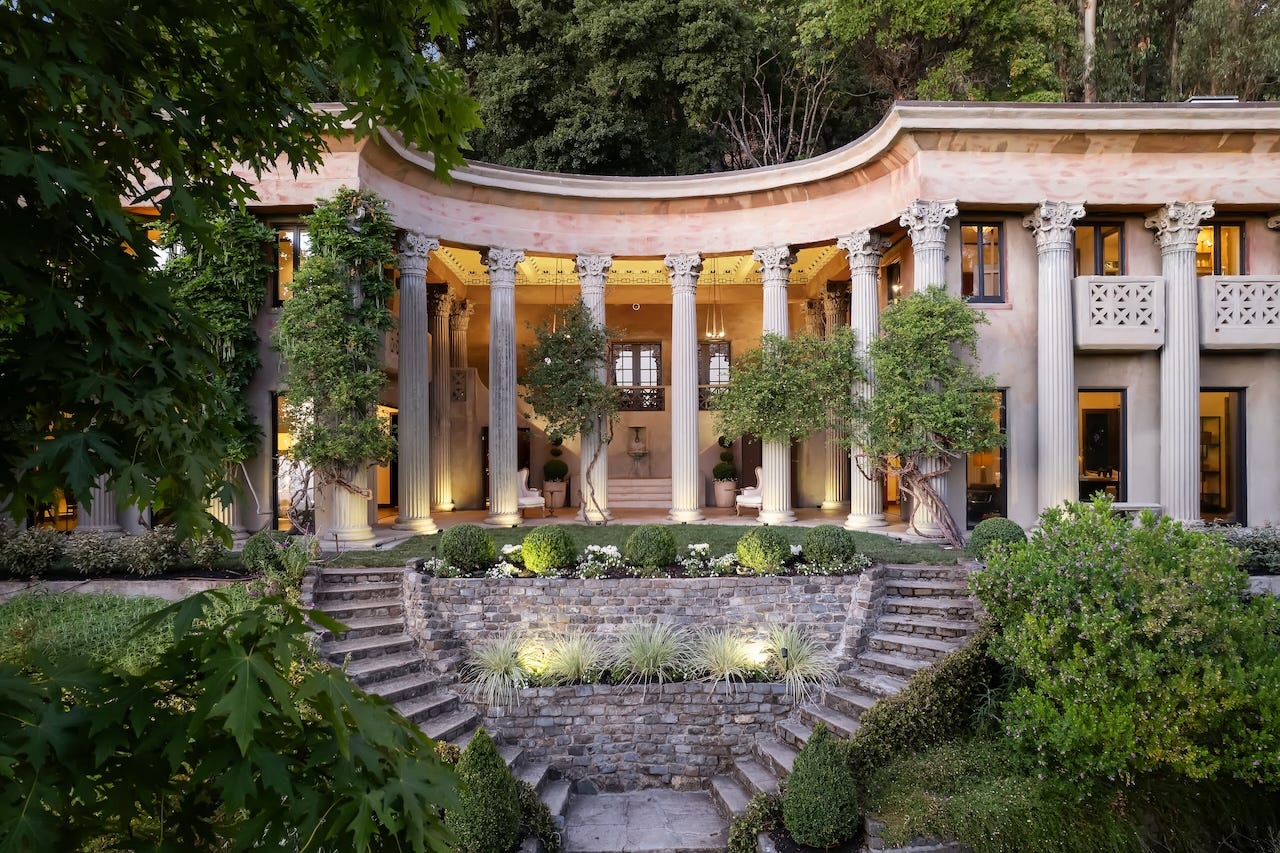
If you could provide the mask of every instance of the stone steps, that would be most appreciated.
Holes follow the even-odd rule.
[[[349,602],[393,601],[398,604],[401,596],[402,584],[398,583],[366,583],[337,585],[317,584],[314,593],[314,602],[328,613],[331,608],[325,605]]]
[[[731,774],[752,794],[759,792],[778,793],[779,777],[772,769],[750,758],[742,757],[735,760]]]
[[[401,584],[405,569],[401,568],[372,568],[356,567],[346,568],[324,567],[317,574],[318,584],[329,586],[376,583],[383,584]]]
[[[880,697],[865,691],[851,689],[841,686],[833,686],[825,689],[823,695],[822,704],[855,720],[859,719],[861,714],[870,708]]]
[[[782,742],[792,747],[798,751],[802,749],[812,734],[812,727],[790,717],[778,723],[775,728],[780,737]]]
[[[891,696],[901,691],[907,685],[907,679],[889,674],[879,670],[866,670],[856,667],[841,673],[839,680],[840,685],[855,691],[867,693],[876,697]]]
[[[885,578],[900,580],[921,580],[926,579],[963,580],[967,578],[968,570],[960,566],[925,566],[906,564],[885,564]]]
[[[327,602],[321,609],[332,618],[345,624],[357,619],[392,618],[403,621],[403,607],[399,600],[382,599],[384,600],[373,600],[341,602]]]
[[[869,651],[859,655],[856,660],[859,666],[864,669],[879,670],[896,677],[908,679],[917,672],[929,666],[930,662],[889,653]]]
[[[799,714],[802,721],[814,727],[820,722],[824,724],[832,736],[841,739],[848,739],[853,737],[860,727],[858,720],[822,704],[813,703],[799,707]]]
[[[896,613],[886,613],[879,619],[879,627],[887,632],[898,634],[910,634],[938,640],[952,640],[961,641],[972,635],[976,628],[975,622],[967,620],[934,618],[926,616],[915,616]]]
[[[890,578],[885,580],[885,595],[891,597],[928,598],[946,598],[951,597],[964,598],[968,596],[968,580],[950,580],[937,578],[929,579],[898,579]]]
[[[964,620],[973,618],[975,607],[974,601],[964,598],[954,598],[886,596],[882,603],[884,613],[891,614],[920,616],[948,620]]]
[[[670,508],[672,499],[672,482],[670,478],[610,478],[608,482],[608,506],[614,508]]]
[[[366,688],[366,692],[378,695],[390,702],[395,703],[413,699],[439,690],[441,686],[440,681],[431,676],[420,673],[416,673],[407,676],[375,682]]]
[[[424,667],[423,657],[415,651],[409,651],[396,654],[353,660],[344,667],[348,675],[364,690],[377,682],[401,678],[422,671]]]
[[[784,778],[792,772],[795,758],[799,751],[790,745],[768,736],[757,737],[753,745],[753,754],[760,763],[769,768],[780,778]]]
[[[475,712],[465,709],[458,709],[438,716],[429,718],[418,725],[426,735],[434,740],[452,741],[460,735],[474,729],[479,723],[479,717]]]
[[[750,791],[734,776],[726,775],[717,775],[711,780],[710,792],[714,801],[722,815],[730,819],[744,812],[752,795]]]
[[[413,640],[402,630],[399,634],[385,635],[381,634],[325,643],[321,647],[326,658],[332,662],[339,665],[348,659],[353,661],[406,653],[415,651]]]
[[[340,621],[346,625],[348,630],[341,632],[340,637],[344,640],[351,640],[375,636],[381,636],[399,634],[405,630],[402,615],[378,615],[376,616],[351,618]],[[325,629],[319,632],[321,640],[327,642],[339,639],[331,631]]]
[[[943,641],[912,634],[882,633],[874,633],[869,638],[869,645],[872,650],[931,662],[939,660],[962,645],[959,641]]]
[[[459,706],[459,697],[455,694],[445,690],[398,701],[394,703],[398,711],[407,719],[421,726],[423,722],[457,710]]]

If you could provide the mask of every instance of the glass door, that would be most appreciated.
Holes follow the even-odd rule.
[[[1208,389],[1200,392],[1200,510],[1202,521],[1213,523],[1244,524],[1243,440],[1244,432],[1243,391],[1236,389]]]

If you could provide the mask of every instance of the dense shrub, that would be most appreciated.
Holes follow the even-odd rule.
[[[523,540],[521,549],[526,569],[537,575],[555,574],[574,565],[577,557],[577,547],[568,531],[557,525],[548,525],[535,528]]]
[[[787,831],[796,842],[814,847],[827,848],[852,840],[861,826],[853,776],[840,750],[822,723],[818,723],[809,739],[794,761],[793,771],[788,778],[782,800],[783,819]]]
[[[566,462],[559,458],[551,458],[543,465],[543,476],[544,482],[560,482],[565,481],[569,473],[569,468]]]
[[[201,569],[211,569],[218,565],[228,554],[228,549],[221,539],[211,533],[189,538],[185,544],[187,556],[192,565]]]
[[[746,809],[731,821],[728,842],[728,853],[758,853],[758,834],[765,832],[770,832],[782,825],[782,800],[777,794],[765,792],[757,792],[748,803]]]
[[[677,552],[677,541],[670,529],[662,525],[643,525],[635,529],[626,541],[623,551],[624,558],[632,565],[651,570],[672,566],[676,562]]]
[[[107,534],[96,530],[86,530],[75,533],[69,537],[66,546],[66,557],[74,570],[86,576],[94,576],[114,573],[122,569],[123,556],[120,536]]]
[[[441,534],[439,542],[439,555],[454,568],[465,573],[485,570],[495,562],[497,555],[496,546],[491,536],[479,526],[471,524],[460,524],[446,530]]]
[[[1244,552],[1242,566],[1249,574],[1264,575],[1280,574],[1280,530],[1270,524],[1253,528],[1229,528],[1223,532],[1223,538],[1230,545]]]
[[[712,476],[715,481],[724,482],[736,482],[737,478],[737,467],[731,460],[718,462],[712,469]]]
[[[970,537],[968,548],[970,554],[979,559],[985,559],[990,548],[996,543],[1017,544],[1027,542],[1026,534],[1021,526],[1009,519],[1001,517],[992,517],[980,521],[975,527]]]
[[[183,565],[187,559],[186,551],[177,537],[174,526],[160,525],[136,535],[123,537],[120,541],[120,566],[126,572],[142,577],[148,577],[171,572]]]
[[[1046,511],[1028,547],[993,551],[987,568],[971,576],[973,590],[1003,630],[991,645],[995,657],[1016,667],[1022,683],[1003,707],[1008,733],[1045,766],[1072,775],[1126,778],[1146,772],[1170,771],[1193,778],[1234,777],[1248,781],[1280,780],[1280,675],[1280,602],[1271,596],[1249,597],[1246,574],[1237,568],[1239,554],[1215,534],[1188,529],[1176,522],[1145,513],[1137,526],[1114,513],[1102,497],[1091,504],[1072,504]]]
[[[475,733],[462,754],[456,768],[462,786],[458,808],[446,811],[445,824],[455,833],[461,853],[506,853],[520,840],[521,812],[516,781],[487,732],[481,727]]]
[[[242,548],[241,561],[248,570],[264,574],[274,571],[281,571],[283,567],[281,557],[282,548],[288,542],[288,534],[282,531],[270,530],[261,530],[249,537]]]
[[[791,555],[790,543],[782,532],[775,528],[767,526],[760,526],[751,529],[738,540],[736,551],[738,562],[758,574],[777,574]]]
[[[41,575],[50,571],[64,555],[67,536],[55,530],[44,528],[29,528],[14,532],[10,527],[0,541],[0,574],[23,576]]]
[[[802,543],[802,554],[805,560],[813,564],[824,567],[850,563],[859,556],[852,532],[833,525],[820,525],[809,530]]]
[[[517,788],[521,819],[521,836],[535,838],[541,843],[543,853],[558,853],[561,849],[561,840],[555,819],[546,803],[542,800],[533,786],[522,780],[517,780]]]

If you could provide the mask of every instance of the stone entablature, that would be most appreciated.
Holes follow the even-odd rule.
[[[1158,350],[1165,344],[1165,290],[1163,277],[1109,276],[1082,276],[1074,279],[1076,347],[1082,350]]]
[[[1247,350],[1280,349],[1280,277],[1273,276],[1208,276],[1199,278],[1201,337],[1202,348],[1214,350]]]

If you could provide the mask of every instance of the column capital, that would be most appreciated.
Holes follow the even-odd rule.
[[[1036,240],[1037,250],[1042,253],[1051,249],[1070,249],[1073,243],[1074,221],[1084,216],[1085,212],[1084,202],[1045,201],[1038,206],[1034,212],[1023,219],[1023,225],[1032,231]]]
[[[430,253],[439,249],[440,243],[437,238],[425,235],[418,232],[408,231],[402,237],[400,243],[399,264],[401,272],[405,274],[425,276]]]
[[[585,294],[590,289],[602,294],[604,288],[606,275],[612,264],[612,257],[604,254],[577,255],[575,263],[575,269],[579,278],[580,285]]]
[[[824,308],[824,300],[816,299],[805,300],[804,307],[805,329],[806,333],[814,337],[822,337],[824,333],[824,323],[825,319]]]
[[[678,253],[666,255],[663,262],[669,273],[673,293],[695,293],[702,266],[702,259],[699,253]]]
[[[428,288],[428,300],[431,313],[438,318],[450,316],[454,298],[448,289],[447,285]]]
[[[841,326],[848,325],[850,306],[849,282],[830,282],[823,294],[823,301],[824,321],[826,332],[829,335]]]
[[[482,252],[482,263],[489,268],[490,285],[514,286],[516,266],[526,258],[523,250],[498,247],[493,247]]]
[[[860,230],[837,238],[837,247],[847,253],[851,274],[856,270],[878,269],[883,254],[891,244],[890,240],[874,230]]]
[[[752,258],[761,266],[760,270],[764,285],[784,286],[788,283],[792,264],[796,262],[796,257],[789,246],[783,245],[757,248],[753,252]]]
[[[1276,213],[1267,219],[1267,228],[1274,229],[1280,230],[1280,213]]]
[[[1201,202],[1171,202],[1164,207],[1152,212],[1145,220],[1144,226],[1155,231],[1155,238],[1164,253],[1194,250],[1201,221],[1214,216],[1214,201]]]
[[[457,299],[452,304],[450,314],[450,327],[452,331],[467,331],[470,320],[475,310],[475,303],[468,299]]]
[[[945,200],[927,200],[917,199],[899,216],[899,224],[909,229],[913,244],[931,243],[944,244],[948,227],[947,220],[958,215],[958,207],[955,199]]]

